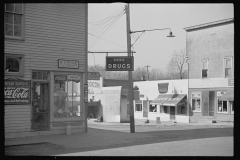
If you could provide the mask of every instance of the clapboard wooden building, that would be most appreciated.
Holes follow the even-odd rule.
[[[87,84],[86,72],[87,64],[87,41],[88,5],[83,3],[68,3],[64,4],[58,3],[28,3],[24,4],[20,3],[6,3],[4,9],[4,78],[5,82],[4,89],[4,112],[5,138],[10,138],[28,136],[52,134],[65,134],[70,127],[72,133],[77,132],[86,132],[84,93],[84,84]]]

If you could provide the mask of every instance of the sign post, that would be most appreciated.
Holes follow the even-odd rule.
[[[128,71],[129,81],[129,99],[130,115],[130,133],[135,133],[135,127],[134,116],[133,99],[133,86],[132,71],[130,70]],[[129,57],[133,56],[131,54],[131,44],[130,27],[130,19],[129,4],[127,4],[126,9],[126,16],[127,32],[127,45],[128,57]]]

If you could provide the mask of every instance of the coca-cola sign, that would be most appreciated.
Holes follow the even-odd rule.
[[[29,104],[30,102],[31,96],[30,89],[31,81],[17,80],[5,80],[4,91],[4,100],[5,104]]]

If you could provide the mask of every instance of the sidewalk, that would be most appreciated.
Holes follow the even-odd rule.
[[[172,121],[161,121],[160,124],[157,124],[156,121],[152,120],[151,119],[149,123],[145,123],[145,120],[135,119],[134,123],[136,127],[143,126],[157,126],[155,125],[162,126],[232,126],[233,128],[234,124],[233,122],[226,122],[218,121],[215,123],[210,122],[194,123],[175,123]],[[92,119],[88,120],[88,126],[94,125],[98,125],[105,126],[103,125],[112,126],[130,126],[130,123],[126,123],[112,122],[93,122],[97,119]]]
[[[129,123],[106,122],[102,122],[98,123],[93,120],[88,120],[88,133],[78,133],[70,135],[47,135],[39,136],[25,137],[17,138],[5,139],[5,146],[20,145],[26,144],[43,143],[50,143],[62,146],[64,147],[75,148],[81,147],[83,144],[90,147],[95,145],[99,143],[103,138],[108,139],[108,140],[112,138],[117,141],[122,141],[121,138],[124,139],[129,139],[138,137],[140,135],[145,135],[145,133],[137,132],[139,133],[133,134],[120,132],[112,130],[111,131],[107,130],[104,130],[104,126],[121,126],[126,127],[130,125]],[[165,131],[169,129],[167,128],[172,128],[172,129],[181,127],[182,125],[182,130],[186,130],[184,129],[189,126],[193,126],[194,128],[192,129],[201,128],[202,130],[202,126],[206,126],[206,128],[214,128],[223,126],[228,127],[233,127],[234,125],[235,124],[226,122],[216,123],[184,123],[164,122],[160,122],[162,123],[157,125],[155,121],[150,121],[150,123],[146,123],[146,124],[142,121],[135,120],[135,124],[136,128],[143,128],[147,126],[151,126],[155,128],[158,126],[158,131],[164,130]],[[91,126],[102,126],[102,130],[90,128],[92,127]],[[77,140],[81,143],[75,143],[76,141]],[[108,142],[111,143],[115,143],[114,141],[112,142]],[[147,130],[148,127],[145,129]],[[117,138],[118,140],[115,139]]]

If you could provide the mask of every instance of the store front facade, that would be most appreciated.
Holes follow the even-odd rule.
[[[71,133],[82,132],[86,132],[86,122],[84,96],[84,84],[87,84],[86,76],[87,56],[87,4],[27,4],[16,4],[5,4],[5,21],[6,26],[10,26],[11,17],[15,16],[16,12],[20,12],[16,18],[19,18],[17,22],[21,23],[21,29],[17,35],[15,31],[11,35],[9,30],[5,29],[4,54],[4,120],[5,138],[9,138],[55,134],[66,134],[67,127],[71,129]],[[65,30],[70,23],[83,26],[80,28],[72,28],[72,30]],[[58,17],[61,17],[61,21],[57,21]]]
[[[157,118],[160,118],[160,121],[169,121],[176,122],[189,123],[189,109],[187,105],[188,80],[163,80],[159,81],[150,81],[134,82],[134,85],[138,86],[140,93],[140,100],[134,100],[134,115],[135,119],[147,119],[156,121]]]
[[[214,78],[212,79],[208,79],[208,81],[204,81],[200,79],[190,79],[189,83],[191,88],[189,88],[190,101],[189,103],[191,107],[190,108],[190,122],[195,122],[200,121],[205,119],[214,120],[233,122],[234,120],[234,87],[233,85],[228,83],[229,80],[225,78]]]

